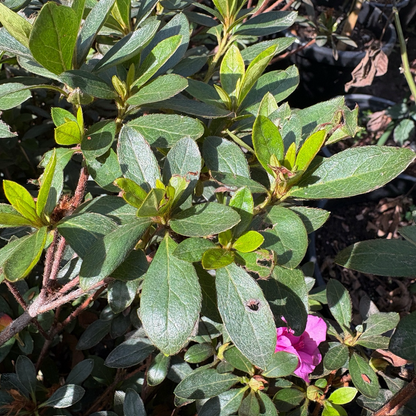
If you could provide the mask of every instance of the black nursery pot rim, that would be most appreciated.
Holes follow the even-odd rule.
[[[334,60],[332,49],[325,46],[321,47],[315,44],[296,53],[301,57],[312,60],[319,63],[334,66],[350,67],[355,68],[365,56],[366,51],[338,51],[338,60]],[[380,36],[385,25],[388,19],[386,15],[378,8],[371,3],[365,3],[358,17],[358,22],[374,32],[376,36]],[[396,43],[397,36],[394,26],[391,22],[386,29],[382,39],[385,43],[382,47],[383,52],[387,55],[391,53]],[[380,19],[382,23],[380,24]]]

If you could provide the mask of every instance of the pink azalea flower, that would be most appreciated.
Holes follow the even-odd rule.
[[[322,358],[318,348],[319,344],[325,340],[326,338],[327,325],[322,318],[312,315],[308,315],[305,331],[299,336],[294,336],[291,329],[284,327],[277,328],[277,342],[275,352],[284,351],[294,354],[298,357],[299,361],[298,366],[294,373],[308,383],[310,382],[308,375],[312,373],[316,366],[321,362]]]

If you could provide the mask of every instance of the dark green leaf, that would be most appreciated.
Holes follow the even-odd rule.
[[[0,30],[0,49],[10,54],[20,56],[18,57],[32,58],[32,56],[29,49],[23,45],[18,41],[11,35],[9,33],[3,26]]]
[[[257,394],[260,406],[260,416],[277,416],[278,414],[276,407],[270,397],[265,393],[264,394],[261,390],[257,392]]]
[[[0,110],[7,110],[18,106],[32,96],[30,91],[26,85],[18,83],[5,83],[0,85]]]
[[[260,414],[260,405],[257,399],[255,392],[252,390],[250,390],[249,394],[244,398],[240,406],[238,413],[239,416],[256,416]]]
[[[224,352],[224,356],[225,360],[235,368],[251,375],[254,375],[254,367],[247,358],[243,356],[241,352],[234,346],[229,348]]]
[[[96,345],[108,334],[110,327],[111,321],[104,320],[98,319],[90,324],[86,330],[82,334],[76,346],[76,350],[85,350],[91,348]]]
[[[172,254],[182,260],[190,262],[200,262],[205,251],[216,246],[210,239],[197,238],[187,238],[178,245]]]
[[[75,384],[79,385],[83,383],[91,373],[94,367],[94,361],[91,359],[85,359],[74,366],[66,379],[66,384]]]
[[[389,347],[390,351],[405,359],[413,361],[416,360],[416,345],[415,341],[416,331],[416,312],[414,312],[409,315],[403,317],[400,321],[395,332],[391,338],[390,345]]]
[[[414,226],[407,226],[403,227],[398,230],[400,234],[401,235],[408,241],[414,244],[416,244],[416,226],[412,225]]]
[[[30,50],[34,58],[44,67],[53,73],[58,75],[72,67],[72,59],[76,42],[79,27],[76,13],[73,9],[51,2],[47,2],[42,8],[34,23],[30,36],[29,45]]]
[[[185,137],[189,137],[194,140],[195,140],[202,136],[204,132],[203,124],[198,120],[175,114],[150,114],[146,116],[137,118],[129,122],[128,126],[138,131],[151,146],[166,148],[173,146],[176,142]]]
[[[167,234],[160,245],[145,277],[142,289],[140,315],[145,330],[152,342],[166,355],[172,355],[178,352],[185,344],[193,329],[198,318],[201,306],[201,292],[196,273],[192,265],[172,255],[177,245]]]
[[[280,38],[259,42],[258,42],[246,48],[241,51],[244,61],[246,65],[250,64],[254,59],[257,56],[262,52],[267,49],[271,46],[276,45],[278,48],[274,51],[276,55],[285,50],[295,41],[295,38],[289,37],[278,37]]]
[[[83,138],[81,145],[81,149],[84,156],[87,160],[96,158],[106,153],[109,149],[114,139],[116,130],[116,123],[112,121],[103,121],[95,124],[89,129],[88,129]]]
[[[226,185],[231,191],[235,191],[239,188],[244,187],[248,188],[252,193],[266,193],[267,191],[265,187],[259,183],[249,178],[242,176],[237,175],[230,173],[226,173],[214,171],[211,171],[211,176],[212,174],[213,179],[221,184]]]
[[[383,334],[392,329],[394,329],[399,322],[400,318],[398,313],[392,312],[390,313],[377,313],[370,315],[366,321],[364,321],[364,334],[360,337],[370,337],[375,335],[379,335]]]
[[[189,363],[200,363],[204,361],[210,357],[215,353],[215,349],[213,347],[211,343],[204,343],[200,344],[196,344],[191,346],[186,352],[184,356],[184,360]]]
[[[308,170],[298,185],[289,191],[291,196],[309,199],[334,198],[343,198],[369,192],[382,186],[402,172],[415,158],[414,152],[408,149],[376,146],[365,146],[348,149],[322,161],[315,168]]]
[[[203,405],[199,412],[199,416],[228,416],[236,413],[242,401],[244,394],[248,387],[243,388],[235,389],[231,389],[222,393],[217,396],[210,399]]]
[[[205,370],[195,371],[182,380],[176,388],[174,392],[176,396],[186,399],[203,399],[217,396],[227,390],[239,381],[239,377],[229,373],[220,374],[214,369],[203,369]]]
[[[377,375],[374,371],[370,366],[367,361],[356,353],[351,356],[349,363],[349,370],[353,384],[364,396],[372,398],[376,398],[380,388]]]
[[[251,363],[261,368],[265,368],[274,352],[276,344],[276,329],[273,316],[269,306],[260,288],[253,278],[249,275],[241,268],[234,264],[232,264],[217,271],[216,280],[218,307],[226,329],[231,339],[235,345]]]
[[[299,405],[305,398],[305,392],[301,391],[297,389],[289,389],[285,388],[278,391],[273,398],[273,401],[276,405],[280,412],[287,412],[293,408]]]
[[[240,222],[240,218],[236,211],[229,207],[218,203],[203,203],[205,204],[200,204],[179,213],[170,221],[170,225],[173,231],[181,235],[192,237],[204,237],[210,235],[219,233],[230,229],[235,225]]]
[[[154,386],[158,385],[163,382],[167,375],[169,369],[170,363],[170,357],[163,354],[164,353],[160,353],[156,355],[147,372],[147,382],[149,386]]]
[[[416,276],[416,253],[414,244],[407,241],[399,240],[383,240],[372,240],[360,242],[348,247],[337,254],[335,261],[342,266],[365,273],[377,274],[378,275],[396,277],[412,277]]]
[[[295,21],[297,14],[296,12],[288,11],[273,11],[275,12],[262,13],[247,20],[247,21],[237,28],[236,32],[238,35],[261,36],[266,36],[281,31],[290,27]]]
[[[108,299],[108,303],[114,313],[121,313],[131,304],[135,298],[140,283],[138,280],[124,281],[116,280],[111,282],[109,286],[107,295]]]
[[[128,256],[126,260],[111,273],[111,277],[119,280],[126,281],[135,280],[143,276],[146,272],[148,268],[148,264],[145,253],[141,250],[133,250]]]
[[[96,35],[104,23],[110,12],[115,0],[99,0],[92,9],[85,20],[76,42],[76,53],[75,60],[77,69],[81,66],[87,56],[90,49],[95,39]]]
[[[121,168],[124,176],[135,181],[139,185],[147,191],[156,186],[156,179],[160,179],[159,167],[156,159],[149,145],[141,135],[134,129],[124,125],[120,133],[118,144],[118,156]]]
[[[39,405],[39,407],[52,407],[57,409],[62,408],[66,408],[71,406],[81,400],[84,395],[85,391],[83,388],[74,384],[68,384],[59,388],[55,391],[51,397],[46,400],[46,401]]]
[[[127,103],[134,106],[142,106],[146,104],[157,102],[169,99],[185,89],[189,85],[186,79],[179,75],[173,74],[160,76],[150,82],[143,87],[135,94],[128,99]]]
[[[30,359],[25,356],[21,355],[17,358],[15,366],[16,374],[19,380],[31,394],[33,396],[35,395],[37,379],[36,376],[37,373],[34,365]]]
[[[130,224],[124,225],[119,227],[115,230],[104,236],[104,238],[93,244],[85,256],[80,271],[80,285],[85,289],[98,282],[111,274],[126,258],[140,238],[150,225],[149,219],[137,219]]]
[[[327,297],[328,305],[332,314],[338,323],[344,328],[349,329],[352,318],[352,312],[351,299],[347,289],[339,282],[334,279],[330,279],[327,285]]]
[[[215,278],[203,269],[201,265],[196,264],[194,266],[196,270],[201,288],[202,294],[202,303],[201,314],[207,317],[215,322],[221,323],[222,321],[218,311],[215,281]]]
[[[193,97],[206,104],[225,109],[225,106],[220,97],[216,89],[210,85],[203,82],[192,79],[188,79],[189,84],[186,92],[188,93]]]
[[[112,350],[105,361],[105,366],[112,368],[127,368],[138,364],[144,360],[153,352],[155,348],[150,341],[146,338],[133,337],[122,343]]]
[[[325,368],[329,370],[337,370],[340,368],[345,366],[348,360],[349,356],[349,352],[348,347],[344,344],[337,344],[330,348],[324,357],[323,363]]]
[[[289,207],[289,209],[295,212],[302,220],[308,234],[312,233],[318,229],[326,222],[330,215],[330,212],[322,209],[303,206],[298,206],[294,205]]]
[[[138,393],[132,388],[127,389],[123,405],[124,416],[147,416],[144,405],[143,401]]]

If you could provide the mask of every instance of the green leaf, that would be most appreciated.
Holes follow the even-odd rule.
[[[256,156],[263,167],[269,174],[273,175],[273,171],[269,165],[272,156],[274,155],[280,161],[283,159],[284,149],[283,141],[278,128],[274,124],[271,120],[261,115],[257,117],[253,127],[252,139]]]
[[[307,318],[307,292],[303,274],[300,270],[293,270],[285,269],[281,267],[275,266],[272,277],[266,280],[260,280],[259,283],[270,305],[272,311],[276,319],[280,326],[289,326],[294,332],[295,336],[300,336],[305,330]],[[281,317],[285,317],[285,321],[281,321]]]
[[[250,174],[248,164],[244,154],[239,146],[232,142],[220,137],[210,136],[205,139],[203,146],[203,155],[206,165],[211,170],[226,173],[230,173],[241,176],[246,178],[250,178]]]
[[[262,74],[269,63],[275,54],[277,47],[274,45],[271,46],[257,56],[253,60],[248,67],[241,82],[241,87],[240,92],[238,98],[239,107]]]
[[[398,230],[400,234],[403,237],[408,241],[414,244],[416,244],[416,226],[406,226],[404,227],[403,227]]]
[[[117,96],[113,88],[108,85],[105,81],[98,76],[84,70],[71,70],[60,74],[59,79],[64,83],[68,85],[73,89],[78,88],[80,89],[82,93],[89,95],[93,97],[104,99],[115,99]]]
[[[177,245],[167,234],[160,245],[145,277],[142,289],[140,315],[145,331],[154,344],[166,355],[176,354],[185,344],[193,329],[198,318],[201,306],[201,291],[195,270],[192,265],[175,257],[173,253]]]
[[[126,124],[137,131],[138,131],[151,146],[155,147],[168,148],[172,146],[178,141],[184,137],[188,137],[195,140],[202,136],[204,132],[204,128],[202,123],[199,120],[175,114],[150,114],[146,116],[137,118]]]
[[[184,356],[184,360],[189,363],[200,363],[204,361],[210,357],[215,353],[215,349],[213,347],[211,343],[204,343],[200,344],[196,344],[191,346],[186,352]]]
[[[122,312],[128,307],[129,307],[134,300],[136,296],[140,281],[136,279],[137,280],[126,281],[116,280],[112,281],[109,285],[107,294],[108,302],[112,311],[117,314]]]
[[[227,185],[225,186],[231,190],[229,191],[235,191],[239,188],[244,187],[248,188],[252,193],[266,193],[267,191],[265,187],[259,183],[249,178],[242,176],[237,175],[230,173],[225,173],[221,172],[211,171],[211,174],[214,180],[222,185]]]
[[[325,401],[324,404],[324,408],[322,414],[322,416],[347,416],[347,414],[345,410],[340,406],[335,404],[333,404],[329,401]]]
[[[265,393],[264,394],[261,390],[257,392],[257,394],[260,406],[260,416],[278,416],[278,412],[275,405],[274,404],[270,397]]]
[[[303,176],[299,184],[288,192],[291,196],[309,199],[334,198],[343,198],[369,192],[382,186],[402,172],[415,158],[414,152],[408,149],[376,146],[366,146],[348,149],[322,161]]]
[[[331,347],[325,355],[323,362],[325,368],[329,370],[337,370],[342,367],[344,367],[348,360],[349,356],[349,352],[348,347],[344,344],[336,344],[335,346]]]
[[[277,103],[273,95],[269,93],[267,93],[262,100],[259,107],[258,114],[265,117],[269,117],[278,108]]]
[[[16,55],[16,57],[23,57],[27,59],[33,58],[31,54],[29,49],[23,45],[18,41],[7,31],[5,27],[1,27],[0,30],[0,46],[2,51],[8,52],[12,55]]]
[[[247,387],[236,389],[231,389],[222,393],[217,396],[212,398],[204,403],[198,414],[200,416],[228,416],[236,413],[241,404],[244,394],[247,389]]]
[[[15,182],[7,180],[3,180],[3,187],[5,195],[8,200],[14,209],[34,224],[40,225],[40,220],[36,213],[36,208],[35,203],[32,197],[28,191],[22,186]]]
[[[153,48],[149,55],[145,59],[141,65],[140,65],[136,80],[133,85],[139,87],[143,85],[160,69],[179,47],[182,41],[182,35],[176,35],[163,40]]]
[[[389,350],[393,353],[407,360],[414,361],[416,360],[416,343],[414,342],[416,334],[416,312],[412,312],[412,313],[403,317],[400,321],[390,341]]]
[[[299,83],[299,74],[297,69],[294,65],[283,71],[272,71],[260,76],[240,106],[240,110],[245,109],[245,111],[257,117],[259,104],[267,92],[271,93],[275,98],[277,103],[281,102],[291,94],[297,87]]]
[[[261,233],[265,239],[263,244],[263,248],[273,250],[278,256],[277,261],[279,265],[292,269],[298,266],[305,256],[308,244],[307,232],[303,223],[297,214],[287,208],[279,206],[274,206],[267,213],[266,221],[270,221],[273,225],[272,229]]]
[[[74,366],[68,375],[65,380],[66,384],[76,384],[80,385],[86,380],[91,373],[94,367],[94,361],[91,359],[85,359],[80,362]]]
[[[5,83],[0,85],[0,110],[7,110],[18,106],[32,96],[30,91],[26,85],[19,83]]]
[[[77,18],[78,26],[80,26],[85,8],[85,6],[86,0],[74,0],[72,3],[71,8],[75,11]]]
[[[96,321],[92,322],[82,334],[79,339],[75,349],[80,350],[85,350],[93,347],[99,343],[108,333],[110,328],[111,322],[110,320],[97,319]]]
[[[82,288],[86,289],[108,276],[124,261],[151,223],[148,219],[137,219],[130,224],[124,225],[119,227],[115,230],[104,236],[103,240],[99,240],[91,246],[89,250],[84,257],[80,272],[80,284]]]
[[[101,156],[105,154],[109,149],[114,140],[116,131],[116,123],[112,121],[102,121],[95,124],[87,130],[83,137],[81,144],[81,149],[84,156],[87,160],[96,158]]]
[[[201,81],[199,81],[192,79],[187,80],[189,84],[186,92],[188,93],[193,97],[209,105],[215,106],[224,109],[225,107],[216,89],[212,86]]]
[[[10,126],[6,124],[0,120],[0,138],[7,138],[16,137],[17,135],[17,133],[13,132],[10,131]]]
[[[174,251],[173,255],[182,260],[193,263],[198,262],[202,260],[202,256],[206,250],[216,247],[215,245],[211,240],[202,238],[187,238],[178,245]]]
[[[148,264],[146,256],[142,250],[133,250],[118,268],[112,272],[111,276],[115,279],[126,281],[135,280],[143,276],[146,272],[148,268]]]
[[[218,203],[204,203],[197,205],[179,213],[172,218],[170,222],[170,225],[173,231],[181,235],[184,235],[190,237],[205,237],[209,235],[216,234],[230,229],[235,225],[240,222],[240,218],[236,211],[229,207]]]
[[[26,47],[29,47],[29,39],[30,33],[32,29],[32,25],[24,18],[10,9],[10,8],[5,5],[0,3],[0,21],[1,23],[13,37]]]
[[[33,227],[33,222],[28,219],[20,215],[11,205],[5,204],[0,204],[0,228],[17,227],[26,226]]]
[[[250,390],[249,394],[244,398],[240,406],[238,414],[240,416],[255,416],[259,415],[260,411],[260,405],[257,399],[255,392],[252,390]]]
[[[301,171],[306,171],[310,164],[325,142],[326,134],[325,130],[319,130],[311,135],[304,143],[300,149],[297,156],[295,164],[297,166],[297,170]]]
[[[187,79],[175,74],[170,74],[168,75],[160,76],[151,81],[139,90],[139,92],[130,97],[127,101],[128,104],[136,106],[142,106],[146,104],[162,101],[174,96],[188,87],[188,83]]]
[[[297,214],[302,220],[306,229],[308,235],[318,229],[326,222],[330,215],[330,212],[322,209],[303,206],[295,206],[295,205],[288,208]]]
[[[19,250],[13,251],[11,255],[7,259],[3,265],[3,272],[6,279],[13,282],[26,277],[37,263],[41,256],[46,243],[47,235],[47,228],[42,226],[39,230],[32,234],[19,245]]]
[[[54,123],[56,127],[57,127],[64,124],[68,121],[70,121],[77,122],[77,118],[70,112],[62,108],[58,107],[52,107],[51,110],[51,116]]]
[[[251,375],[254,375],[254,367],[246,357],[234,346],[230,347],[224,353],[225,360],[235,368]]]
[[[112,10],[112,14],[117,21],[124,30],[130,31],[131,23],[130,21],[131,17],[131,2],[128,0],[116,0]]]
[[[141,135],[134,129],[124,125],[120,133],[118,143],[118,156],[122,171],[124,176],[134,181],[147,191],[156,186],[156,179],[160,179],[159,167],[156,159],[149,145]]]
[[[72,121],[68,121],[63,124],[55,128],[54,135],[56,143],[58,144],[67,146],[81,143],[82,138],[82,134],[79,126],[77,122]]]
[[[85,20],[78,37],[76,43],[75,67],[79,68],[85,60],[98,32],[104,23],[110,12],[115,0],[99,0],[92,9]]]
[[[76,12],[72,9],[52,2],[48,2],[42,8],[34,23],[30,36],[29,43],[30,50],[34,58],[44,67],[53,73],[58,75],[72,67],[72,59],[74,52],[79,26]]]
[[[55,171],[57,160],[56,151],[54,151],[48,163],[42,176],[41,185],[39,190],[38,197],[36,203],[36,212],[39,217],[46,215],[48,216],[51,212],[51,211],[45,209],[51,189],[53,178]]]
[[[273,400],[280,412],[286,412],[299,405],[305,398],[305,392],[293,388],[285,388],[278,391],[273,398]]]
[[[238,91],[236,91],[238,83],[243,77],[245,73],[245,69],[244,62],[239,49],[236,44],[233,44],[228,50],[222,60],[220,68],[220,79],[222,87],[228,95],[233,96],[238,96]]]
[[[53,395],[44,402],[39,405],[39,407],[52,407],[57,409],[62,408],[66,408],[71,406],[81,400],[84,395],[85,391],[82,387],[74,384],[66,384],[54,392]]]
[[[264,237],[256,231],[248,231],[237,239],[233,245],[233,248],[239,251],[244,253],[253,251],[260,247],[264,241]]]
[[[122,198],[128,203],[136,208],[140,208],[140,207],[147,196],[147,193],[138,185],[132,180],[127,178],[119,178],[114,181],[115,185],[122,189],[123,193]]]
[[[394,312],[389,313],[377,313],[370,315],[366,321],[364,321],[364,332],[360,338],[371,337],[371,336],[383,334],[388,331],[395,328],[399,322],[400,318],[399,314]]]
[[[245,232],[250,225],[253,216],[254,204],[253,197],[249,189],[244,187],[237,190],[234,194],[230,200],[229,205],[231,207],[239,214],[241,220],[232,230],[234,237],[238,237]]]
[[[376,398],[380,388],[377,375],[374,371],[370,366],[367,361],[356,353],[353,353],[350,359],[349,364],[349,370],[353,384],[364,396],[372,398]]]
[[[271,46],[276,45],[277,47],[275,54],[276,55],[285,50],[296,40],[291,37],[278,37],[280,38],[259,42],[255,43],[249,46],[241,51],[242,56],[246,65],[250,64],[255,58],[257,56],[262,52],[267,49]]]
[[[234,253],[229,250],[220,248],[221,247],[215,247],[217,248],[212,248],[205,251],[202,257],[202,265],[204,269],[218,269],[226,266],[234,262]]]
[[[260,288],[253,278],[249,275],[241,268],[233,264],[217,270],[216,281],[218,308],[225,326],[226,330],[234,344],[250,362],[259,367],[264,369],[273,355],[276,344],[276,329],[273,316],[269,306]]]
[[[251,18],[236,29],[235,33],[239,35],[260,36],[266,36],[281,31],[290,27],[294,22],[297,16],[297,12],[289,11],[275,11],[273,12],[263,13]]]
[[[399,123],[395,128],[393,133],[394,141],[400,145],[403,146],[406,141],[412,138],[415,130],[415,122],[411,119],[402,119]]]
[[[327,285],[327,297],[328,305],[332,314],[338,323],[343,327],[348,330],[352,319],[352,310],[351,299],[347,289],[338,281],[334,279],[330,279]]]
[[[143,401],[140,396],[136,391],[131,388],[126,389],[126,393],[123,404],[123,408],[124,416],[147,416],[147,415]]]
[[[158,385],[163,382],[167,375],[169,369],[170,363],[170,357],[163,354],[164,353],[159,353],[154,359],[149,368],[147,372],[147,382],[149,386],[154,386]]]
[[[37,373],[34,365],[30,359],[25,356],[21,355],[17,358],[15,366],[16,374],[19,380],[29,391],[33,398],[34,394],[35,395],[37,379],[36,376]]]
[[[74,251],[83,259],[95,242],[102,239],[105,235],[113,231],[117,228],[117,224],[112,219],[100,214],[87,212],[83,214],[67,217],[58,224],[59,233],[63,236]]]
[[[261,249],[254,252],[246,253],[237,252],[235,258],[236,263],[243,266],[247,271],[257,273],[260,277],[265,278],[269,277],[274,266],[273,257],[275,256],[270,251]]]
[[[133,337],[125,341],[113,349],[107,357],[105,361],[105,366],[112,368],[127,368],[138,364],[147,358],[155,349],[155,348],[147,338]]]
[[[204,399],[214,397],[226,391],[239,381],[239,377],[229,373],[220,374],[214,369],[203,369],[205,370],[195,371],[183,379],[174,390],[174,394],[178,397],[186,399]]]
[[[378,275],[396,277],[412,277],[416,276],[416,253],[414,244],[407,241],[399,240],[383,240],[372,240],[360,242],[348,247],[337,254],[335,262],[345,267],[365,273],[377,274]]]

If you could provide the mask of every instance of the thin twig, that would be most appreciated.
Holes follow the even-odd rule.
[[[59,294],[63,294],[68,292],[78,285],[80,280],[78,275],[76,277],[63,286],[62,287],[59,291]]]
[[[57,230],[53,230],[53,238],[52,242],[47,250],[45,258],[44,270],[43,275],[43,279],[42,288],[46,288],[48,286],[48,282],[53,261],[53,258],[58,238],[58,234]]]
[[[66,243],[65,238],[61,236],[55,252],[54,258],[49,278],[49,283],[54,280],[56,280],[58,272],[59,272],[59,266],[62,258]]]
[[[281,11],[285,11],[289,9],[294,2],[296,0],[290,0],[285,6],[281,8]]]
[[[410,400],[416,395],[416,376],[403,388],[395,395],[380,409],[373,415],[376,416],[384,416],[393,415],[397,414],[398,410],[406,404]]]

